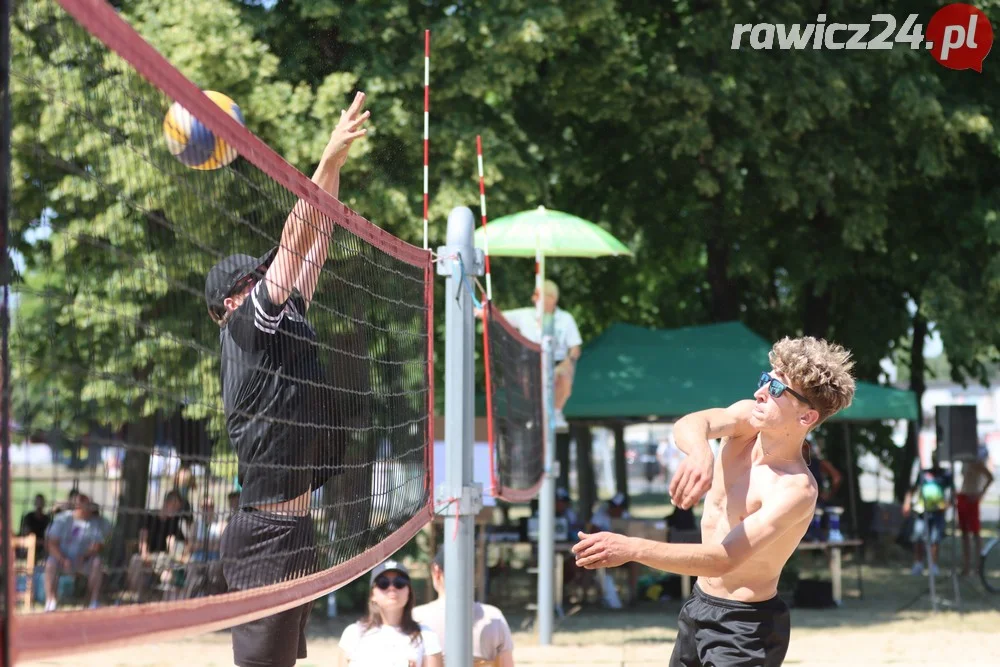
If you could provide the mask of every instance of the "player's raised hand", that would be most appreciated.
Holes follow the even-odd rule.
[[[363,126],[370,116],[370,112],[362,109],[367,98],[364,92],[358,91],[350,107],[346,110],[342,110],[339,121],[332,133],[322,158],[322,162],[338,167],[342,166],[346,162],[350,146],[357,139],[366,135],[368,131]]]

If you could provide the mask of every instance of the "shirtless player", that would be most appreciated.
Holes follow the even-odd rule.
[[[673,503],[687,510],[708,491],[704,507],[701,544],[671,544],[608,533],[580,534],[580,541],[573,549],[579,565],[588,569],[614,567],[633,561],[668,572],[699,576],[693,594],[683,606],[678,619],[678,633],[670,663],[672,667],[755,665],[767,667],[781,665],[788,647],[790,628],[789,609],[776,593],[780,572],[804,535],[812,519],[819,489],[800,453],[805,436],[822,421],[851,404],[855,389],[849,352],[839,346],[809,337],[776,342],[770,353],[771,370],[761,374],[754,400],[739,401],[727,408],[706,410],[688,415],[674,425],[675,444],[687,454],[670,487]],[[723,438],[717,460],[713,457],[708,440]]]

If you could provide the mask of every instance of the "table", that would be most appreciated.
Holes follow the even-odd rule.
[[[826,550],[828,554],[832,587],[833,599],[838,606],[842,603],[842,549],[847,548],[857,548],[864,544],[862,540],[853,539],[834,542],[801,542],[795,550]]]

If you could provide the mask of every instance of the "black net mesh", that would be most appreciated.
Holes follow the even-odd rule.
[[[538,490],[544,468],[541,357],[540,347],[524,338],[502,315],[490,301],[484,305],[484,346],[486,350],[488,418],[491,422],[494,494],[502,499],[514,502],[525,502],[534,497]]]
[[[220,122],[194,118],[51,1],[16,2],[12,22],[12,207],[10,237],[15,270],[10,331],[13,526],[56,545],[56,553],[42,545],[24,576],[36,585],[35,604],[45,604],[42,565],[51,557],[61,575],[51,583],[61,609],[180,600],[275,583],[338,565],[369,550],[428,509],[430,257],[389,237],[334,223],[269,174],[286,173],[271,152],[244,157],[214,139]],[[221,328],[206,311],[206,277],[214,264],[242,252],[220,275],[224,293],[242,301]],[[266,278],[267,252],[283,243]],[[345,210],[330,199],[328,212]]]

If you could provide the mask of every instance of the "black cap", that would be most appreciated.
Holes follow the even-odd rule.
[[[393,559],[389,559],[381,563],[372,570],[370,578],[370,586],[373,585],[378,576],[388,571],[396,571],[404,575],[409,579],[409,573],[405,566],[399,561]]]
[[[206,279],[205,296],[209,312],[215,320],[220,320],[225,314],[224,300],[234,292],[241,281],[252,275],[262,278],[276,255],[278,249],[276,246],[258,259],[244,254],[238,254],[227,257],[215,265],[210,271]]]

